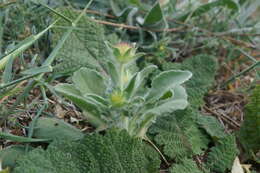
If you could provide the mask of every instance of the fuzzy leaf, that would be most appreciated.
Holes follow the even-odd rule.
[[[75,85],[65,84],[60,84],[56,86],[55,85],[55,90],[60,93],[64,95],[66,98],[70,100],[83,110],[89,112],[96,114],[97,114],[97,110],[99,110],[99,109],[98,105],[93,102],[93,100],[90,100],[80,95],[83,95],[73,86]]]
[[[215,59],[215,57],[209,55],[203,54],[196,56],[187,59],[180,64],[181,63],[164,63],[163,66],[163,70],[171,70],[176,69],[187,70],[191,72],[192,74],[192,78],[185,83],[185,87],[188,95],[188,100],[191,106],[197,108],[204,104],[203,98],[204,96],[212,85],[213,84],[217,69],[217,63]]]
[[[145,78],[156,69],[157,69],[157,67],[153,65],[149,65],[151,66],[145,67],[142,71],[138,72],[134,77],[133,76],[129,83],[126,89],[125,90],[126,93],[128,93],[128,97],[130,97],[134,95],[136,92],[137,94],[138,88],[139,90],[141,86],[144,81]]]
[[[11,168],[15,166],[15,163],[17,159],[25,154],[26,154],[26,147],[22,145],[13,145],[11,146],[6,148],[0,151],[0,159],[2,167],[3,168],[11,167],[9,168]],[[28,149],[30,150],[33,148],[29,147]]]
[[[256,153],[260,151],[260,104],[260,85],[258,85],[254,90],[252,95],[250,98],[250,102],[246,105],[245,112],[245,119],[240,130],[239,135],[240,140],[247,152],[249,153],[251,152]]]
[[[174,158],[178,160],[182,159],[184,157],[190,157],[194,154],[199,154],[203,152],[203,149],[206,149],[209,141],[207,135],[201,129],[198,125],[198,121],[199,113],[197,109],[203,104],[203,98],[204,94],[208,91],[208,89],[212,84],[214,80],[214,76],[216,72],[217,65],[214,57],[207,55],[200,55],[188,59],[181,63],[163,63],[163,69],[165,70],[180,69],[184,70],[188,70],[192,72],[193,76],[190,80],[185,83],[185,87],[188,94],[188,100],[190,104],[186,109],[182,111],[178,111],[165,117],[160,117],[152,127],[151,127],[149,132],[155,135],[155,139],[156,143],[163,147],[164,153],[171,158]],[[176,94],[177,93],[173,94],[177,97]]]
[[[55,140],[56,139],[65,139],[69,141],[70,140],[77,140],[83,138],[84,135],[83,134],[80,130],[61,120],[53,118],[44,118],[42,117],[37,120],[37,121],[33,135],[34,137],[38,138]]]
[[[231,135],[229,135],[219,140],[215,147],[212,148],[211,151],[208,156],[207,164],[209,168],[211,168],[212,171],[220,172],[224,172],[227,170],[231,170],[231,168],[235,159],[235,158],[239,153],[238,149],[237,149],[235,137]]]
[[[159,2],[157,3],[156,3],[153,7],[148,13],[144,20],[144,25],[148,25],[157,24],[155,23],[159,22],[163,20],[163,13]]]
[[[224,132],[224,127],[219,123],[215,117],[211,116],[199,116],[198,119],[198,123],[201,127],[205,129],[208,134],[213,138],[221,138],[225,136],[226,134]]]
[[[15,169],[13,173],[38,173],[42,172],[51,173],[91,173],[139,173],[157,173],[160,165],[160,160],[155,150],[138,139],[130,137],[126,131],[109,130],[104,137],[98,134],[88,135],[80,141],[75,142],[63,141],[57,141],[50,145],[46,151],[39,148],[34,150],[17,161],[18,165]]]
[[[155,140],[158,145],[163,146],[163,150],[166,155],[177,160],[181,160],[184,157],[191,157],[195,154],[201,154],[203,151],[203,149],[206,149],[209,141],[206,135],[201,131],[196,123],[196,119],[198,112],[189,108],[182,111],[178,111],[168,116],[159,118],[155,124],[154,124],[150,130],[150,133],[156,134]]]
[[[106,46],[104,42],[105,39],[104,34],[104,30],[101,25],[91,21],[85,14],[80,20],[75,28],[59,52],[57,56],[57,64],[54,68],[54,71],[60,73],[70,73],[75,71],[79,69],[80,67],[101,68],[101,63],[105,62],[108,57],[109,57],[109,53]],[[53,34],[53,46],[55,46],[60,39],[64,32],[68,28],[72,26],[65,20],[58,20],[60,21],[56,24],[61,27],[58,27],[52,30]],[[80,13],[68,8],[64,8],[56,10],[60,13],[72,20],[76,19]]]
[[[169,71],[162,72],[154,78],[152,82],[152,86],[146,98],[148,102],[152,102],[159,99],[161,97],[168,91],[173,87],[181,84],[188,80],[192,75],[192,73],[188,71],[171,70]]]
[[[185,109],[188,104],[187,100],[185,99],[171,99],[173,100],[166,101],[166,102],[159,105],[151,109],[147,110],[144,114],[151,114],[162,115],[168,113],[170,113],[176,110],[180,110]]]
[[[94,70],[86,68],[81,68],[80,70],[76,71],[73,75],[72,79],[75,86],[83,95],[86,94],[93,94],[100,95],[100,96],[104,95],[106,88],[103,77],[102,78],[101,74]]]
[[[196,164],[196,162],[195,162],[191,159],[186,159],[186,158],[182,160],[182,163],[178,164],[173,164],[173,165],[170,169],[170,173],[205,173],[199,169]]]

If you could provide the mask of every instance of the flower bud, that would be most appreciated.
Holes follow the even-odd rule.
[[[122,92],[116,91],[112,93],[110,97],[111,102],[114,107],[119,107],[123,106],[126,102],[126,100]]]
[[[113,46],[114,50],[114,54],[116,58],[120,63],[124,64],[129,62],[135,58],[136,48],[131,45],[127,43],[121,42],[123,43],[116,44],[118,45]]]

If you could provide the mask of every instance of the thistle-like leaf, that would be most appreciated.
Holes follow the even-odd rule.
[[[204,173],[203,171],[199,169],[195,162],[191,159],[184,158],[181,162],[180,164],[173,164],[173,165],[170,169],[170,173]]]
[[[207,148],[209,141],[207,137],[204,132],[200,130],[196,122],[196,118],[199,113],[189,108],[182,111],[176,111],[175,113],[168,116],[159,118],[155,124],[154,124],[150,130],[150,133],[156,134],[155,139],[156,143],[163,146],[163,150],[166,155],[177,160],[180,160],[184,157],[191,157],[196,154],[200,154],[204,152],[202,151]]]
[[[248,153],[256,153],[260,151],[260,85],[258,85],[254,90],[249,102],[246,106],[245,111],[245,119],[240,130],[239,135],[240,140],[244,147]]]
[[[141,141],[140,139],[130,137],[126,131],[110,130],[103,136],[98,134],[88,135],[83,139],[77,142],[61,141],[57,141],[50,145],[46,151],[39,148],[32,151],[28,154],[18,160],[18,164],[13,173],[37,173],[41,172],[54,173],[87,173],[85,172],[94,173],[157,173],[160,165],[160,160],[155,150]]]
[[[80,20],[67,40],[59,52],[57,56],[57,64],[54,69],[54,71],[61,73],[73,72],[79,69],[80,67],[101,68],[101,64],[107,60],[110,55],[104,42],[105,40],[104,34],[104,30],[101,25],[91,21],[87,16],[83,16]],[[52,30],[53,34],[52,35],[54,40],[53,45],[55,46],[60,39],[62,35],[68,28],[72,27],[70,23],[65,20],[61,20],[55,25],[59,26]],[[56,10],[68,18],[73,21],[77,18],[80,13],[68,8],[64,8]]]
[[[224,128],[218,121],[215,117],[211,116],[204,116],[202,115],[198,117],[198,121],[197,121],[201,128],[202,127],[213,139],[217,138],[218,139],[226,136],[226,134],[224,132]]]
[[[208,136],[200,127],[202,127],[198,125],[198,117],[201,116],[197,109],[203,104],[203,97],[206,93],[213,82],[216,71],[217,65],[214,57],[207,55],[200,55],[188,59],[181,63],[163,63],[163,69],[166,70],[175,69],[188,70],[192,72],[193,76],[190,80],[185,83],[185,87],[188,94],[188,98],[189,104],[188,108],[182,111],[177,111],[176,113],[168,115],[167,117],[160,117],[156,122],[150,129],[150,133],[155,134],[155,140],[157,144],[163,146],[164,155],[165,154],[171,158],[180,159],[184,157],[190,157],[195,154],[199,154],[203,152],[203,149],[206,149],[209,141]],[[178,94],[175,94],[175,97],[178,97]]]
[[[239,153],[238,149],[237,149],[235,137],[231,135],[229,135],[225,137],[220,139],[216,145],[216,146],[212,148],[210,153],[209,153],[207,162],[207,166],[213,171],[224,173],[227,170],[231,170],[231,168],[236,157]]]

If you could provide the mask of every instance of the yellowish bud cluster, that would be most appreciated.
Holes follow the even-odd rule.
[[[121,42],[123,43],[116,44],[118,45],[113,46],[114,50],[114,54],[117,59],[120,63],[124,64],[129,62],[135,58],[136,48],[131,45],[127,43]]]
[[[112,93],[110,97],[111,102],[113,106],[118,107],[123,106],[126,102],[126,100],[122,92],[116,91]]]

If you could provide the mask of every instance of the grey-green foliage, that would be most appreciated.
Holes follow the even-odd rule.
[[[17,161],[17,166],[14,170],[14,173],[38,173],[42,172],[47,173],[120,173],[157,173],[160,165],[160,160],[155,150],[141,141],[140,139],[130,137],[126,131],[119,131],[114,129],[106,132],[104,136],[98,134],[88,135],[80,141],[73,142],[63,141],[57,141],[51,144],[45,152],[42,148],[38,148],[30,152],[22,158]]]
[[[204,173],[203,171],[198,168],[196,162],[195,162],[191,159],[184,158],[181,163],[177,164],[173,164],[173,165],[170,169],[170,173]]]
[[[35,124],[35,128],[33,132],[33,137],[35,137],[39,139],[48,139],[53,140],[57,139],[76,140],[83,138],[84,134],[78,129],[71,125],[63,121],[58,119],[52,118],[40,117]]]
[[[239,135],[240,140],[247,152],[251,154],[254,154],[260,151],[260,85],[257,85],[251,97],[250,98],[250,102],[246,105],[245,112],[245,119],[240,130]]]
[[[208,156],[207,165],[212,171],[220,172],[221,173],[225,173],[226,170],[231,170],[235,157],[239,154],[236,144],[235,136],[231,135],[227,135],[226,137],[220,139],[217,143],[212,149],[211,147],[211,151]]]
[[[60,84],[55,87],[55,90],[63,95],[70,100],[81,109],[89,122],[98,129],[102,129],[114,127],[125,129],[133,136],[137,136],[142,138],[146,138],[147,129],[155,122],[158,116],[162,116],[175,111],[186,108],[187,104],[187,95],[185,89],[182,85],[193,75],[189,71],[175,70],[170,70],[161,72],[152,79],[151,86],[144,86],[149,75],[158,68],[154,65],[148,66],[141,70],[131,68],[134,63],[132,62],[142,54],[136,53],[136,49],[130,45],[125,43],[121,43],[113,47],[113,55],[111,59],[107,59],[106,68],[100,71],[85,67],[78,70],[73,74],[72,79],[73,84]]]
[[[167,70],[172,69],[186,69],[190,70],[193,74],[192,79],[185,83],[187,90],[188,98],[190,105],[186,110],[179,111],[166,117],[162,117],[154,124],[150,130],[150,133],[155,134],[155,140],[157,144],[163,146],[163,150],[165,154],[171,158],[180,159],[184,157],[190,157],[195,154],[199,154],[203,152],[203,149],[207,148],[208,141],[208,137],[204,131],[200,129],[201,126],[197,123],[200,116],[203,119],[205,117],[200,115],[197,108],[203,105],[203,97],[206,93],[214,81],[214,77],[216,72],[217,64],[213,56],[205,55],[200,55],[188,59],[181,63],[169,63],[163,64],[163,69]]]
[[[17,159],[26,153],[26,147],[22,145],[12,145],[12,146],[5,148],[0,151],[0,156],[1,164],[2,168],[6,168],[8,167],[10,168],[14,166]],[[29,146],[28,151],[32,149],[32,147],[30,147]]]
[[[57,56],[57,61],[58,63],[54,69],[57,72],[62,73],[66,73],[75,71],[81,67],[100,68],[101,63],[110,55],[106,47],[105,42],[104,30],[102,26],[90,20],[90,18],[84,15],[77,24],[73,32],[72,32],[59,52]],[[63,19],[58,22],[56,28],[52,30],[53,42],[54,47],[61,38],[63,34],[67,29],[71,27],[71,23]],[[77,18],[80,13],[72,9],[67,8],[63,8],[57,10],[57,11],[73,21]]]
[[[188,96],[188,100],[191,106],[195,108],[197,108],[204,104],[203,98],[204,96],[208,91],[214,82],[215,77],[217,68],[218,66],[215,57],[210,55],[205,54],[201,54],[187,59],[185,60],[181,63],[166,63],[162,64],[163,66],[162,65],[163,70],[176,69],[183,69],[191,71],[193,75],[192,79],[185,84]]]
[[[194,110],[189,108],[183,111],[178,111],[171,115],[166,117],[160,118],[156,123],[150,130],[150,133],[156,134],[155,139],[156,143],[164,147],[163,148],[164,153],[169,157],[178,160],[182,160],[184,156],[190,158],[194,155],[201,154],[203,153],[203,149],[207,149],[207,147],[209,140],[207,136],[203,131],[199,129],[199,127],[196,122],[196,119],[199,113]]]
[[[201,128],[205,129],[206,132],[214,139],[218,139],[224,137],[225,137],[224,127],[220,124],[216,118],[212,116],[199,116],[197,121]]]

